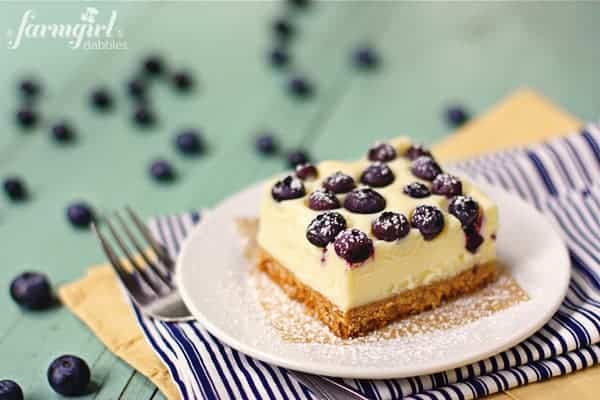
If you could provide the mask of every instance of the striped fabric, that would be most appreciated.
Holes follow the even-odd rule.
[[[465,174],[498,185],[528,201],[554,221],[569,248],[573,269],[569,292],[557,313],[541,330],[525,341],[511,349],[486,360],[445,372],[405,379],[375,381],[367,380],[338,380],[369,398],[378,399],[469,399],[481,397],[510,388],[559,376],[596,364],[600,357],[600,221],[600,126],[590,124],[582,132],[528,148],[521,148],[486,156],[454,165]],[[149,343],[168,368],[183,399],[310,399],[315,398],[308,389],[294,379],[286,370],[251,358],[221,343],[196,322],[180,323],[165,323],[145,317],[134,306],[134,311]],[[181,241],[200,217],[196,212],[183,215],[154,219],[150,227],[174,255],[178,252]]]

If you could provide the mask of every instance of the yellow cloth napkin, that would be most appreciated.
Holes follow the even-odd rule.
[[[89,268],[85,276],[79,280],[63,286],[59,289],[59,296],[65,306],[84,322],[110,350],[152,381],[168,399],[178,399],[179,395],[166,369],[147,344],[135,321],[129,306],[124,299],[110,266],[102,265]],[[516,92],[494,107],[487,113],[469,123],[457,132],[437,144],[433,149],[438,158],[445,161],[459,159],[514,146],[536,142],[552,136],[568,133],[581,125],[579,121],[531,90],[524,89]],[[522,388],[502,394],[511,398],[543,399],[558,398],[550,396],[555,391],[530,391],[526,398],[517,394]],[[560,378],[555,380],[564,384],[567,378]],[[580,382],[583,374],[576,374]],[[545,387],[546,384],[531,387]]]

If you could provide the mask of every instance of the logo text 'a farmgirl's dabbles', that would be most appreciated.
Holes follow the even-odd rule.
[[[101,15],[100,11],[93,7],[88,7],[81,13],[79,22],[73,23],[59,23],[48,21],[43,21],[41,16],[38,20],[36,13],[33,9],[29,9],[24,12],[19,25],[16,29],[9,29],[7,33],[8,39],[8,49],[16,50],[29,40],[65,40],[70,49],[97,50],[127,50],[127,43],[123,38],[123,34],[117,25],[118,13],[114,10],[105,15]]]

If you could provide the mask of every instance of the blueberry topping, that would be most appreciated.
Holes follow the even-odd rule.
[[[80,396],[86,393],[89,383],[90,385],[91,375],[90,370],[86,362],[82,359],[78,357],[70,355],[63,355],[54,360],[50,365],[47,372],[47,378],[49,383],[53,390],[62,395],[67,396]]]
[[[291,93],[298,97],[306,97],[310,96],[313,92],[313,88],[310,82],[306,78],[299,76],[295,76],[290,79],[288,83],[288,87]]]
[[[347,261],[348,263],[353,264],[363,262],[373,255],[374,250],[372,240],[364,233],[357,229],[349,229],[343,231],[336,236],[334,243],[334,248],[337,255]]]
[[[433,158],[432,154],[429,150],[420,145],[412,145],[406,150],[405,154],[405,158],[406,157],[410,160],[414,160],[419,157],[422,156],[427,156]]]
[[[459,178],[455,176],[446,173],[442,173],[435,178],[432,183],[432,193],[445,196],[449,198],[462,194],[462,184]]]
[[[375,50],[369,47],[361,47],[354,51],[353,58],[354,62],[357,67],[365,69],[369,69],[373,68],[377,66],[379,60]]]
[[[37,272],[24,272],[16,277],[12,282],[10,286],[10,294],[13,300],[22,307],[33,310],[38,310],[47,308],[53,304],[53,297],[50,283],[45,275]]]
[[[150,168],[149,170],[151,177],[158,181],[164,182],[168,182],[174,180],[175,176],[175,171],[170,162],[164,159],[157,159],[150,164]]]
[[[374,220],[372,224],[372,234],[378,239],[390,242],[393,241],[398,240],[408,235],[410,229],[410,225],[407,219],[403,214],[392,212],[384,212]]]
[[[41,92],[41,86],[39,82],[32,78],[28,78],[21,81],[18,86],[19,90],[25,99],[30,100],[38,96]]]
[[[295,175],[302,180],[315,179],[318,177],[318,173],[317,168],[313,165],[309,163],[304,163],[306,164],[300,164],[296,166],[295,171]]]
[[[424,239],[428,241],[433,239],[444,229],[444,218],[442,212],[436,207],[428,205],[420,205],[412,212],[411,223],[412,227],[418,229],[422,235]]]
[[[432,181],[434,180],[436,176],[443,172],[438,163],[429,156],[421,156],[412,161],[411,168],[411,172],[417,177],[425,180]]]
[[[382,187],[386,186],[390,184],[395,180],[395,176],[391,169],[387,166],[388,165],[378,161],[370,165],[366,168],[362,174],[360,179],[361,183],[374,187]]]
[[[427,197],[431,194],[429,188],[424,184],[420,182],[415,181],[408,184],[404,186],[403,191],[404,193],[413,198],[423,198]]]
[[[346,222],[343,216],[336,212],[327,212],[318,215],[315,219],[312,220],[307,229],[306,236],[309,242],[318,247],[326,247],[331,242],[333,242],[337,235],[346,228]]]
[[[287,154],[287,161],[290,167],[294,168],[298,165],[308,163],[309,161],[309,157],[305,151],[301,150],[294,150],[296,151],[292,151]]]
[[[77,202],[79,203],[74,203],[68,206],[66,211],[67,217],[72,225],[79,228],[87,228],[93,220],[93,213],[91,208],[88,204],[81,202]]]
[[[479,247],[484,241],[484,239],[479,232],[475,224],[472,224],[467,227],[463,228],[465,234],[466,242],[465,248],[471,253],[475,253]]]
[[[113,99],[112,96],[108,90],[104,88],[96,88],[91,94],[90,100],[92,104],[96,109],[103,110],[107,110],[111,108],[113,103]]]
[[[326,178],[323,182],[323,187],[337,194],[351,192],[356,186],[354,179],[350,176],[338,171],[331,175]]]
[[[465,123],[469,120],[469,116],[467,111],[463,107],[456,105],[458,106],[451,106],[446,109],[445,113],[445,117],[448,124],[453,127],[459,127]]]
[[[333,192],[326,189],[317,189],[309,195],[309,200],[308,204],[310,209],[318,211],[337,209],[341,207],[340,203],[337,197]]]
[[[37,112],[33,109],[27,106],[25,106],[17,111],[16,116],[16,121],[21,127],[26,128],[33,128],[37,123],[39,119]]]
[[[264,154],[272,154],[276,152],[278,147],[275,139],[273,135],[267,133],[261,135],[256,138],[255,145],[258,152]]]
[[[135,99],[141,99],[145,98],[147,91],[147,87],[146,82],[142,79],[138,78],[134,78],[127,82],[127,91],[130,96]]]
[[[160,75],[164,72],[165,68],[163,58],[158,55],[149,55],[143,62],[143,68],[146,73],[151,76],[156,76]]]
[[[396,151],[393,146],[387,143],[377,143],[369,149],[368,154],[368,159],[371,161],[375,161],[386,162],[394,160],[397,156]]]
[[[274,33],[278,38],[283,40],[288,39],[292,36],[294,32],[294,28],[288,20],[283,18],[279,18],[274,21],[272,27]]]
[[[175,136],[175,144],[177,149],[181,154],[186,155],[195,155],[201,153],[204,147],[201,135],[197,130],[193,129],[189,129],[181,132]]]
[[[25,184],[20,178],[16,177],[9,177],[4,180],[3,185],[4,190],[7,197],[13,201],[17,201],[24,200],[28,197],[28,192]]]
[[[352,212],[362,214],[369,214],[381,211],[386,207],[386,200],[377,192],[369,188],[363,188],[361,189],[356,189],[348,193],[344,201],[344,207]]]
[[[56,142],[63,143],[69,142],[73,140],[75,136],[75,132],[71,125],[66,121],[61,121],[52,126],[51,130],[52,136]]]
[[[22,390],[19,385],[15,382],[11,380],[0,380],[0,400],[23,400],[24,396]]]
[[[181,92],[189,91],[194,85],[194,81],[190,73],[186,71],[182,70],[181,71],[177,71],[173,74],[172,79],[173,84],[176,89]]]
[[[272,50],[269,54],[269,58],[272,65],[278,67],[282,67],[288,65],[290,61],[290,56],[288,52],[284,49],[280,47]]]
[[[304,186],[301,180],[295,177],[288,175],[283,179],[276,182],[273,187],[271,192],[273,199],[279,202],[281,201],[299,198],[303,197],[306,193]]]
[[[143,127],[148,127],[152,125],[156,122],[156,117],[154,113],[148,108],[144,105],[139,105],[136,109],[133,114],[133,119],[136,124]]]
[[[450,200],[448,209],[449,213],[457,218],[461,223],[464,228],[471,225],[476,221],[479,214],[479,205],[472,197],[459,195],[455,197]]]

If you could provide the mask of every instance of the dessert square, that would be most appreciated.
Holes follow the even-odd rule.
[[[445,300],[473,291],[497,277],[495,236],[498,222],[497,206],[490,199],[467,180],[444,172],[427,149],[410,143],[407,138],[399,138],[385,143],[376,143],[362,160],[354,162],[325,161],[315,165],[306,164],[298,166],[295,173],[268,182],[263,195],[259,219],[258,241],[260,252],[257,266],[285,291],[290,298],[301,302],[336,335],[345,338],[363,335],[405,316],[435,307]]]

